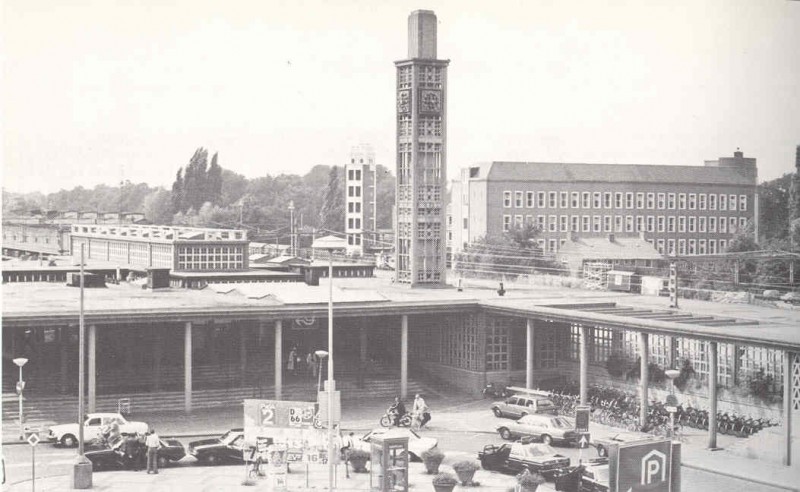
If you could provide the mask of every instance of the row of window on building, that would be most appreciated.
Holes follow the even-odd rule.
[[[681,216],[607,215],[603,216],[597,215],[551,215],[547,216],[543,215],[503,215],[503,232],[511,230],[512,222],[515,227],[522,227],[525,223],[535,225],[543,232],[581,232],[602,233],[625,232],[632,233],[636,232],[669,233],[727,233],[734,234],[746,228],[748,223],[748,217],[742,217],[730,216],[726,217],[708,216]]]
[[[361,195],[361,186],[348,186],[348,197],[360,197]]]
[[[361,179],[362,171],[359,169],[350,169],[348,170],[347,179],[350,181],[360,181]],[[355,159],[351,159],[351,160],[354,164]],[[363,159],[361,159],[361,160],[363,164]]]
[[[747,211],[748,205],[747,195],[694,193],[618,192],[582,192],[552,191],[548,192],[540,191],[503,191],[503,206],[507,208],[598,209],[619,209],[698,210]]]

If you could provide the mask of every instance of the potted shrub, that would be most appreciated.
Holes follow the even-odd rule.
[[[429,474],[434,474],[438,473],[439,467],[445,456],[443,452],[437,447],[435,447],[424,451],[421,455],[422,460],[426,468],[426,472]]]
[[[462,485],[471,485],[473,477],[478,468],[475,462],[471,460],[464,460],[458,462],[453,465],[453,469],[455,470],[459,480]]]
[[[348,458],[349,463],[352,467],[354,473],[367,473],[366,463],[370,458],[370,454],[363,450],[356,449],[349,451]]]
[[[520,488],[520,492],[535,492],[540,484],[545,483],[545,478],[541,475],[537,473],[532,473],[526,468],[521,474],[517,475],[517,483]]]
[[[458,482],[456,478],[453,474],[447,472],[443,472],[438,474],[433,478],[432,483],[436,492],[451,492],[457,484]]]

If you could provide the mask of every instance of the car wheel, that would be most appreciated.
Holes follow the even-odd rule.
[[[158,456],[157,461],[159,469],[160,468],[166,468],[169,464],[170,462],[166,457],[162,456]]]
[[[548,445],[548,446],[552,444],[552,440],[551,436],[547,435],[548,434],[544,434],[541,436],[541,440],[543,444]]]
[[[63,446],[68,447],[75,447],[77,444],[77,440],[74,435],[68,434],[62,437],[60,442]]]
[[[600,445],[598,445],[597,448],[597,452],[598,456],[602,457],[606,457],[607,455],[607,451],[604,446]]]
[[[503,415],[499,408],[493,408],[493,412],[496,417],[502,417]]]
[[[508,429],[504,427],[499,430],[499,432],[501,437],[505,440],[510,440],[512,439],[512,435],[509,429]]]

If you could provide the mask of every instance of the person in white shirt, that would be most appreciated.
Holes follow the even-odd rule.
[[[160,440],[154,428],[153,430],[152,428],[146,438],[145,443],[147,450],[147,474],[151,473],[158,474],[158,458],[157,453],[160,446]]]
[[[428,407],[425,401],[420,394],[417,394],[416,393],[412,411],[415,417],[421,419],[419,428],[422,428],[431,418]]]

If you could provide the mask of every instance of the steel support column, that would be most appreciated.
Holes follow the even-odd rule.
[[[97,334],[96,325],[92,324],[88,326],[88,347],[87,351],[88,363],[88,397],[87,401],[88,413],[94,413],[96,410],[96,340]]]
[[[581,405],[588,405],[588,332],[589,328],[579,324],[580,344],[580,401]]]
[[[192,322],[186,322],[184,326],[184,395],[185,413],[191,413],[192,409],[192,357],[193,353],[192,344]]]
[[[783,415],[783,423],[784,438],[782,463],[786,466],[791,466],[792,462],[792,424],[793,404],[792,400],[793,394],[793,386],[794,382],[793,371],[794,354],[789,351],[784,351],[783,356]]]
[[[526,328],[526,388],[533,389],[534,369],[534,339],[535,331],[534,320],[528,317]]]
[[[401,322],[401,398],[406,400],[408,389],[408,315],[402,315]]]
[[[709,365],[708,388],[709,412],[708,443],[707,447],[714,450],[717,446],[717,385],[718,363],[718,349],[717,342],[708,342],[708,361]]]
[[[282,357],[282,320],[276,320],[275,323],[274,357],[275,361],[274,369],[275,373],[274,377],[275,395],[275,400],[282,400],[282,372],[283,368]]]
[[[639,332],[639,339],[640,365],[640,390],[639,394],[641,403],[640,408],[640,425],[643,426],[647,423],[647,419],[649,403],[648,389],[649,375],[648,365],[649,363],[649,337],[647,333]]]

